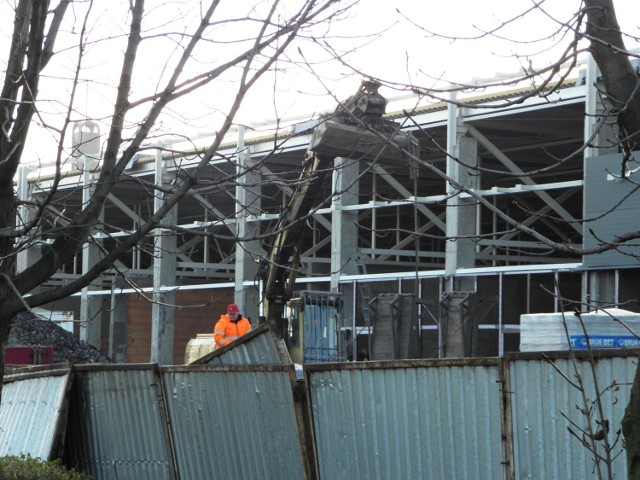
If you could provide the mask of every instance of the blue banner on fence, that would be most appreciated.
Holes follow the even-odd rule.
[[[599,335],[589,335],[589,341],[591,348],[595,349],[606,348],[640,347],[640,338],[631,335],[627,336]],[[570,335],[571,346],[575,349],[587,349],[587,339],[585,335]]]

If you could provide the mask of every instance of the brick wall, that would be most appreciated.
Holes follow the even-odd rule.
[[[202,290],[180,291],[176,292],[176,303],[179,307],[175,312],[173,359],[173,364],[183,364],[185,351],[188,341],[199,333],[212,333],[214,324],[222,313],[226,312],[226,306],[233,301],[233,291],[229,289],[217,289],[215,290]],[[128,301],[127,352],[127,363],[146,363],[150,361],[151,341],[151,321],[152,303],[140,295],[129,295]]]

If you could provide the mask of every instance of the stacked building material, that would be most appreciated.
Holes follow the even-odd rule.
[[[579,317],[570,312],[564,314],[558,313],[525,314],[521,316],[520,329],[520,351],[541,351],[568,350],[570,343],[575,350],[586,350],[588,343],[592,349],[640,347],[640,314],[626,310],[611,308],[581,314],[582,324]]]

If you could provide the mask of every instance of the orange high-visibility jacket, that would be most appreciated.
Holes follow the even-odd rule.
[[[214,328],[214,339],[217,348],[220,348],[230,343],[246,333],[250,330],[251,326],[250,322],[244,317],[236,322],[232,322],[230,318],[227,314],[222,314],[219,319]]]

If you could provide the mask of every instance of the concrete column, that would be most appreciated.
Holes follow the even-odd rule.
[[[586,171],[586,165],[590,157],[618,153],[617,127],[613,118],[606,118],[605,124],[598,129],[598,122],[602,117],[606,107],[602,102],[602,97],[598,90],[597,85],[599,72],[593,57],[588,58],[585,83],[587,89],[585,97],[585,110],[584,141],[589,145],[584,152],[584,165],[583,172]],[[617,292],[614,271],[590,271],[588,275],[588,281],[583,283],[582,295],[586,311],[598,306],[611,306],[617,302]],[[587,232],[590,225],[586,222],[583,226],[583,231]],[[583,217],[589,217],[583,210]]]
[[[18,252],[16,259],[16,273],[22,272],[37,260],[35,248],[29,247]],[[31,195],[31,190],[28,183],[28,167],[20,167],[18,171],[18,199],[21,201],[28,201]],[[33,210],[24,204],[18,208],[18,217],[16,220],[16,227],[19,228],[33,219]],[[24,236],[22,240],[26,241],[29,238]],[[34,229],[31,234],[35,233]]]
[[[460,197],[458,187],[449,183],[447,185],[446,232],[447,237],[445,257],[445,271],[448,276],[444,311],[447,317],[443,319],[445,329],[441,339],[443,343],[443,353],[445,357],[462,357],[468,355],[469,335],[473,334],[473,312],[468,312],[463,303],[468,299],[468,294],[475,292],[475,279],[471,277],[456,277],[457,269],[475,266],[476,245],[473,237],[477,232],[477,222],[478,218],[476,200]],[[479,177],[476,168],[478,164],[477,143],[476,139],[468,135],[461,115],[455,103],[456,98],[453,94],[449,108],[447,142],[447,175],[454,181],[473,190],[478,187]]]
[[[88,294],[90,291],[98,289],[99,286],[92,284],[82,289],[81,294],[80,317],[80,339],[92,345],[97,348],[100,348],[101,335],[102,331],[102,319],[103,315],[102,308],[102,297]],[[95,159],[83,154],[83,205],[86,205],[90,200],[95,190],[94,180],[96,175],[92,170],[95,166]],[[98,246],[93,242],[89,242],[84,244],[82,251],[82,274],[86,273],[99,259],[100,253]],[[103,215],[101,212],[101,221]]]
[[[445,270],[448,275],[454,276],[458,269],[474,267],[475,263],[476,244],[473,237],[477,232],[477,202],[470,198],[461,198],[456,187],[448,183],[447,190],[448,197],[446,212],[446,234],[448,239],[446,245]],[[447,162],[447,175],[455,181],[470,189],[478,189],[479,177],[477,169],[478,164],[477,140],[467,133],[461,118],[455,105],[451,104],[448,129]],[[473,280],[460,279],[454,287],[458,290],[462,289],[460,284],[473,285]]]
[[[127,303],[127,295],[118,293],[127,285],[119,275],[112,286],[110,314],[109,345],[108,355],[114,362],[121,363],[126,363],[127,341],[128,314]]]
[[[358,255],[357,211],[342,210],[342,207],[358,204],[359,185],[358,181],[359,171],[359,162],[354,160],[339,157],[334,160],[334,168],[332,182],[334,195],[332,203],[331,268],[331,278],[330,287],[331,291],[340,291],[340,275],[350,275],[358,273],[355,260]],[[354,317],[353,292],[353,284],[343,285],[341,291],[344,300],[342,316],[346,324],[351,325]]]
[[[589,276],[588,287],[587,310],[593,310],[596,308],[610,308],[616,306],[618,302],[618,291],[615,271],[596,271],[587,272]]]
[[[255,161],[251,160],[250,150],[244,146],[244,130],[241,126],[238,135],[238,160],[237,171],[238,175],[236,191],[236,220],[238,240],[235,253],[235,287],[234,298],[244,315],[251,318],[253,325],[257,325],[259,315],[260,293],[259,287],[256,282],[259,266],[259,259],[265,256],[259,240],[250,240],[260,234],[260,223],[256,221],[250,222],[251,217],[258,217],[261,212],[261,201],[260,172],[255,168]]]
[[[170,230],[156,229],[154,235],[153,294],[151,344],[151,354],[150,361],[162,365],[173,364],[173,356],[174,326],[175,314],[175,291],[167,290],[165,288],[176,284],[176,236]],[[158,148],[156,155],[155,184],[160,185],[167,183],[165,179],[166,167],[162,157],[162,149]],[[177,224],[177,206],[165,216],[163,223],[170,224]],[[160,210],[166,196],[157,191],[154,200],[154,211]]]

